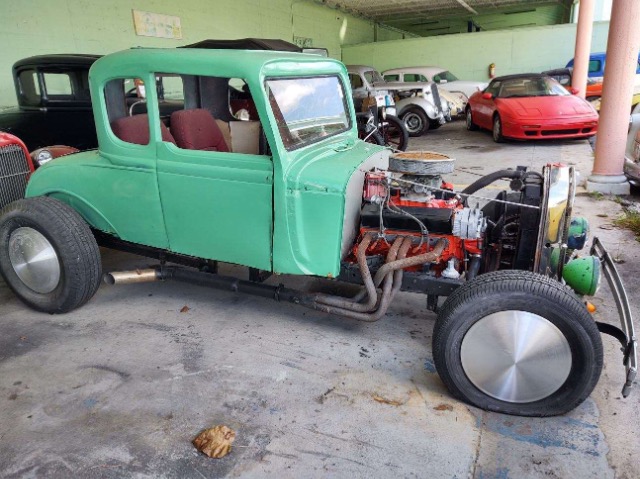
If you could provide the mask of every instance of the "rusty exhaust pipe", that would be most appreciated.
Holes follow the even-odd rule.
[[[152,268],[150,269],[138,269],[130,271],[111,272],[103,274],[103,279],[106,284],[111,285],[131,284],[157,281],[161,279],[159,271]]]

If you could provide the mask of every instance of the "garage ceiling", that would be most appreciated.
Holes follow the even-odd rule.
[[[491,30],[524,26],[545,25],[569,22],[573,0],[393,0],[317,0],[321,3],[348,13],[354,14],[385,25],[422,36],[455,33],[473,28],[475,30]]]

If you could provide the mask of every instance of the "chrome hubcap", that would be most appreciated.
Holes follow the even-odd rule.
[[[45,294],[52,292],[57,286],[60,280],[61,270],[57,255],[51,243],[37,230],[27,227],[20,227],[11,233],[9,240],[9,259],[14,270],[19,279],[29,288],[38,293]]]
[[[472,117],[471,112],[469,109],[467,112],[466,119],[467,126],[469,129],[472,125]]]
[[[493,135],[496,140],[499,138],[501,129],[500,120],[496,119],[494,122]]]
[[[404,119],[407,130],[412,133],[420,131],[423,127],[421,118],[415,114],[410,113],[405,115]]]
[[[491,397],[507,402],[518,403],[533,402],[549,396],[559,389],[565,382],[569,375],[572,364],[571,350],[567,339],[555,325],[546,319],[530,312],[511,310],[491,314],[477,321],[469,330],[463,339],[461,346],[461,362],[468,379],[479,389]]]

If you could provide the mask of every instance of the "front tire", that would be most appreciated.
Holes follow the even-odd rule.
[[[602,369],[603,357],[601,337],[595,323],[582,303],[570,289],[551,278],[526,271],[498,271],[485,274],[459,288],[446,301],[438,317],[433,336],[433,350],[434,362],[439,375],[453,395],[471,404],[486,410],[522,416],[549,416],[563,414],[575,408],[589,396],[598,381]]]
[[[493,122],[492,136],[494,141],[497,143],[500,143],[504,142],[504,137],[502,131],[502,125],[500,116],[496,114],[494,117]]]
[[[99,287],[101,278],[101,265],[99,249],[89,227],[79,214],[69,206],[55,199],[47,197],[35,197],[15,201],[4,209],[0,217],[0,271],[7,284],[24,303],[36,310],[49,313],[65,313],[81,306],[93,296]]]
[[[467,107],[465,116],[466,122],[466,129],[469,131],[474,131],[478,130],[478,126],[474,123],[472,115],[471,107]]]
[[[411,107],[402,115],[402,119],[406,127],[409,137],[417,137],[422,135],[428,131],[430,127],[430,122],[425,112],[420,107]]]
[[[386,124],[383,127],[383,137],[386,145],[391,147],[396,150],[401,151],[405,151],[407,148],[409,139],[409,135],[403,122],[398,117],[391,115],[387,115],[385,120]]]

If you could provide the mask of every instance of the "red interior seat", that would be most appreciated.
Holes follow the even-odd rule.
[[[172,113],[171,118],[171,129],[175,138],[177,146],[181,148],[193,150],[215,151],[228,152],[229,148],[217,123],[209,111],[205,109],[189,109],[187,110],[179,110]]]
[[[120,118],[111,122],[111,127],[114,134],[123,141],[130,143],[142,145],[148,145],[150,140],[148,114],[139,114]],[[176,144],[176,141],[164,123],[160,122],[162,140]]]

